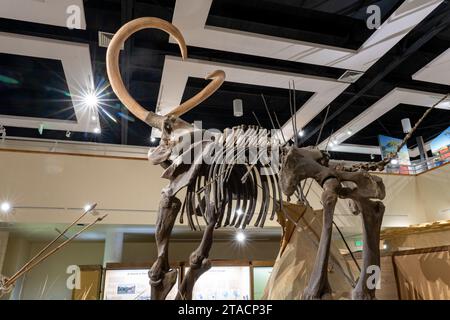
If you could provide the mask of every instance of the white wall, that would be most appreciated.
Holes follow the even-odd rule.
[[[161,190],[168,182],[159,177],[163,170],[158,166],[152,166],[147,161],[79,156],[55,155],[0,151],[0,176],[2,180],[0,187],[0,198],[7,198],[16,208],[11,219],[18,222],[31,222],[42,223],[46,222],[67,223],[79,215],[81,208],[88,203],[97,202],[100,209],[110,210],[107,223],[114,224],[154,224],[156,211]]]
[[[69,244],[56,254],[50,257],[27,274],[23,286],[21,298],[25,300],[34,299],[71,299],[72,290],[67,289],[66,282],[69,275],[66,272],[68,266],[73,265],[102,265],[104,243],[83,243],[79,242]],[[42,249],[45,244],[41,243],[32,243],[30,250],[30,258]]]
[[[65,273],[69,265],[103,265],[104,242],[73,242],[60,251],[43,262],[21,279],[24,283],[17,282],[17,292],[11,299],[33,299],[70,300],[72,292],[67,288],[66,284],[69,274]],[[248,242],[244,247],[232,242],[217,242],[213,245],[210,256],[211,259],[249,260],[275,260],[279,247],[279,241],[269,242]],[[20,238],[14,238],[10,243],[5,263],[9,266],[3,270],[6,276],[10,276],[47,244],[45,243],[29,243]],[[125,242],[123,248],[122,263],[148,263],[149,268],[157,256],[155,242],[142,243],[138,242]],[[174,242],[170,245],[170,261],[187,261],[191,252],[198,246],[198,242],[191,241],[185,242]],[[25,247],[19,246],[25,243]]]
[[[450,164],[449,164],[439,168],[420,175],[417,178],[418,197],[421,201],[426,215],[426,221],[446,220],[450,219]]]
[[[210,253],[210,259],[216,259],[269,260],[275,260],[277,254],[279,249],[279,241],[259,241],[255,242],[249,241],[245,245],[239,246],[234,242],[214,242],[213,246]],[[155,260],[157,256],[156,248],[154,243],[132,243],[124,243],[122,262],[151,262]],[[196,249],[199,243],[194,241],[184,242],[173,241],[170,245],[169,250],[169,256],[171,261],[187,261],[191,252]]]
[[[159,178],[163,171],[161,167],[151,165],[147,160],[49,154],[40,154],[4,151],[0,150],[0,176],[2,180],[0,187],[0,200],[5,196],[15,208],[14,213],[10,218],[11,222],[34,223],[70,223],[78,216],[85,204],[94,202],[98,203],[97,209],[109,215],[101,224],[132,225],[154,225],[156,221],[156,212],[158,208],[161,189],[168,185],[168,180]],[[267,221],[266,226],[279,226],[275,221]],[[184,194],[180,192],[180,199]]]
[[[100,209],[109,214],[102,224],[135,225],[154,225],[161,190],[168,182],[161,178],[162,169],[158,166],[153,166],[144,160],[132,159],[104,158],[89,156],[77,156],[0,151],[0,176],[2,180],[0,187],[0,199],[8,198],[16,208],[13,215],[9,218],[11,222],[38,223],[70,223],[77,216],[86,202],[97,202]],[[380,174],[385,183],[387,196],[384,202],[386,209],[383,226],[388,227],[403,226],[435,220],[450,219],[450,213],[446,211],[450,209],[450,166],[448,165],[418,176],[404,176]],[[339,201],[336,212],[336,221],[340,226],[360,230],[360,218],[352,215],[345,201]],[[321,189],[315,182],[308,197],[312,205],[316,209],[321,207],[320,201]],[[276,222],[268,221],[267,226],[277,226]]]

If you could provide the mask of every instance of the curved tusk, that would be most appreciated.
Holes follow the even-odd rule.
[[[162,128],[164,117],[147,110],[140,105],[128,92],[121,78],[119,66],[119,58],[120,50],[126,40],[134,33],[143,29],[150,28],[158,29],[166,32],[172,36],[177,42],[180,48],[183,61],[187,56],[187,48],[183,37],[179,30],[172,24],[162,19],[151,17],[146,17],[133,20],[125,24],[117,31],[108,47],[106,58],[107,72],[110,83],[113,90],[119,99],[132,114],[152,127],[158,128]]]
[[[218,90],[223,83],[225,79],[225,72],[221,70],[216,70],[207,76],[206,79],[208,80],[212,79],[212,81],[203,89],[193,97],[172,110],[166,115],[176,116],[179,117],[198,105],[212,95],[216,91]]]

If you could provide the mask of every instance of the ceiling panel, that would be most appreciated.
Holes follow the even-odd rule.
[[[69,90],[72,98],[91,78],[93,87],[107,85],[105,62],[106,49],[98,47],[98,31],[115,32],[125,21],[144,16],[155,16],[175,23],[187,39],[189,58],[185,63],[179,60],[179,49],[164,32],[153,30],[140,31],[131,38],[121,56],[123,76],[131,94],[150,111],[158,108],[164,113],[200,90],[207,83],[203,78],[208,72],[218,68],[226,69],[228,79],[221,90],[182,118],[191,121],[201,119],[207,127],[226,127],[242,122],[253,123],[254,118],[250,111],[255,111],[263,126],[271,127],[270,121],[262,105],[261,94],[265,95],[272,113],[276,112],[286,125],[285,130],[291,134],[287,97],[289,80],[295,80],[299,98],[297,120],[298,126],[304,128],[306,135],[302,145],[315,145],[329,105],[328,121],[324,126],[319,142],[344,131],[347,124],[364,118],[374,105],[380,106],[379,113],[385,128],[370,126],[375,120],[374,114],[364,120],[365,125],[349,139],[344,136],[340,146],[331,151],[334,159],[365,160],[378,148],[374,139],[380,133],[397,132],[404,108],[425,111],[428,104],[409,100],[393,102],[385,99],[394,89],[410,90],[439,96],[450,91],[446,61],[450,44],[450,7],[447,1],[410,0],[371,0],[367,1],[349,0],[257,0],[242,1],[230,0],[151,0],[122,1],[118,0],[83,1],[86,20],[85,30],[67,30],[60,14],[58,22],[43,18],[39,11],[18,13],[32,15],[32,20],[9,14],[0,15],[0,53],[59,61],[58,66],[49,64],[47,72],[36,63],[30,65],[37,84],[59,88],[56,78],[61,77],[61,91]],[[59,92],[47,97],[44,92],[36,92],[36,97],[49,98],[49,108],[30,109],[23,105],[24,97],[10,90],[1,97],[4,116],[0,116],[0,123],[6,126],[8,136],[100,142],[149,146],[151,129],[128,113],[106,86],[104,109],[111,117],[101,110],[96,123],[78,111],[72,100],[72,107],[62,102]],[[383,26],[378,30],[368,30],[365,25],[368,5],[377,5],[381,8]],[[23,63],[18,57],[15,61],[3,59],[0,82],[4,88],[15,77],[5,71]],[[364,75],[353,84],[336,81],[347,69],[364,70]],[[244,117],[232,117],[232,100],[235,96],[244,99]],[[50,126],[40,135],[37,129],[43,121],[30,121],[34,116],[57,121],[57,127]],[[92,132],[98,125],[102,134]],[[364,147],[364,137],[372,142]],[[71,136],[66,136],[66,130],[72,130]],[[58,75],[53,79],[50,69]],[[21,116],[11,121],[13,114]],[[181,16],[178,8],[184,8]]]
[[[73,12],[79,13],[80,29],[86,29],[86,26],[83,0],[2,0],[0,8],[0,17],[4,18],[51,25],[63,27],[67,27],[67,22]]]
[[[0,53],[0,102],[0,114],[5,115],[44,118],[76,121],[75,111],[73,107],[62,64],[60,60],[39,58],[25,56],[6,54]],[[45,82],[41,79],[48,79]]]

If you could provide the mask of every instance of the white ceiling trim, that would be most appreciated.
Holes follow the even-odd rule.
[[[445,85],[450,85],[450,48],[449,48],[437,57],[416,73],[412,75],[412,79],[422,81],[442,84]]]
[[[330,151],[337,152],[354,153],[363,154],[367,154],[380,155],[381,153],[380,148],[377,146],[370,146],[351,144],[341,144],[328,149],[330,149]]]
[[[172,21],[182,32],[188,45],[219,50],[272,58],[361,71],[365,71],[394,46],[409,32],[443,2],[442,0],[412,0],[404,1],[399,7],[382,25],[379,29],[374,32],[358,50],[351,50],[340,48],[251,33],[228,29],[206,26],[206,22],[213,0],[197,0],[183,1],[177,0]],[[297,124],[299,129],[305,126],[328,105],[326,96],[322,99],[319,92],[314,96],[314,100],[322,100],[314,106],[310,104],[299,109],[296,115]],[[288,121],[282,126],[285,137],[293,137],[292,121]],[[174,87],[166,83],[165,90],[170,90]],[[169,38],[172,43],[175,39]]]
[[[409,0],[404,2],[364,43],[358,50],[352,50],[313,43],[298,41],[229,29],[206,26],[206,22],[213,0],[177,0],[172,21],[182,32],[188,45],[225,51],[306,63],[362,71],[366,71],[437,7],[444,0]],[[171,37],[170,41],[175,42]]]
[[[325,149],[326,145],[328,141],[336,141],[340,144],[347,140],[350,136],[355,134],[366,127],[374,121],[400,104],[406,104],[426,107],[430,107],[444,97],[444,95],[435,93],[399,88],[395,88],[379,100],[333,134],[331,140],[329,136],[319,144],[319,149]],[[437,105],[436,108],[449,110],[448,104]],[[347,134],[350,129],[351,135]]]
[[[67,13],[67,8],[76,5],[80,10],[80,29],[86,30],[86,24],[83,0],[1,0],[0,11],[0,17],[10,19],[57,26],[63,27],[67,27],[67,20],[71,13]]]
[[[351,144],[344,144],[339,144],[339,145],[331,147],[331,151],[336,152],[355,153],[360,154],[381,155],[381,151],[379,146],[371,146]],[[416,147],[412,149],[409,149],[409,153],[411,157],[416,157],[420,155],[418,148],[419,147]],[[431,149],[429,144],[425,144],[425,148],[427,151]]]
[[[43,123],[45,129],[58,130],[66,130],[84,132],[94,132],[95,128],[99,128],[99,121],[98,110],[88,110],[80,103],[74,102],[73,97],[79,96],[81,92],[89,92],[94,88],[89,45],[80,43],[68,42],[44,38],[27,36],[0,32],[0,52],[4,53],[50,59],[61,60],[68,88],[72,98],[72,103],[76,115],[77,121],[73,121],[53,119],[24,117],[18,116],[0,115],[0,124],[6,126],[33,128],[39,128]],[[92,120],[92,115],[96,115],[96,121]]]
[[[334,79],[316,77],[307,75],[298,74],[226,64],[200,60],[190,59],[183,61],[179,58],[171,56],[166,56],[163,71],[158,101],[159,101],[158,113],[162,114],[166,114],[181,103],[182,97],[189,77],[203,78],[212,71],[219,69],[223,70],[226,74],[226,81],[238,83],[288,89],[289,85],[289,81],[293,80],[297,90],[314,92],[298,113],[299,117],[298,125],[301,127],[314,118],[319,112],[339,95],[343,91],[350,85],[348,84],[339,82]],[[156,130],[152,130],[152,135],[157,136]],[[198,108],[202,108],[201,104]]]

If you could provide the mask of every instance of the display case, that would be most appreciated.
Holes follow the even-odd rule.
[[[273,261],[252,261],[252,280],[253,300],[261,300],[264,294],[265,288],[268,281],[272,272],[274,263]]]
[[[273,261],[218,260],[211,260],[212,267],[198,279],[194,287],[192,300],[258,300],[262,298],[265,287],[272,271]],[[104,275],[104,283],[102,296],[104,300],[147,300],[151,299],[151,293],[148,273],[150,269],[151,263],[143,264],[107,264]],[[175,299],[178,289],[178,287],[189,268],[184,262],[171,264],[171,268],[177,268],[179,272],[179,276],[175,285],[169,293],[166,300],[171,300]]]
[[[148,273],[150,269],[151,263],[146,264],[107,264],[104,276],[103,297],[104,300],[151,300],[151,291]],[[174,300],[178,290],[179,281],[177,281],[165,300]],[[179,269],[179,275],[182,272],[176,263],[174,267]]]
[[[211,260],[212,267],[197,280],[193,290],[193,300],[246,300],[261,299],[262,295],[273,265],[274,261],[253,261],[231,260]],[[189,267],[184,267],[184,275],[189,269]]]

